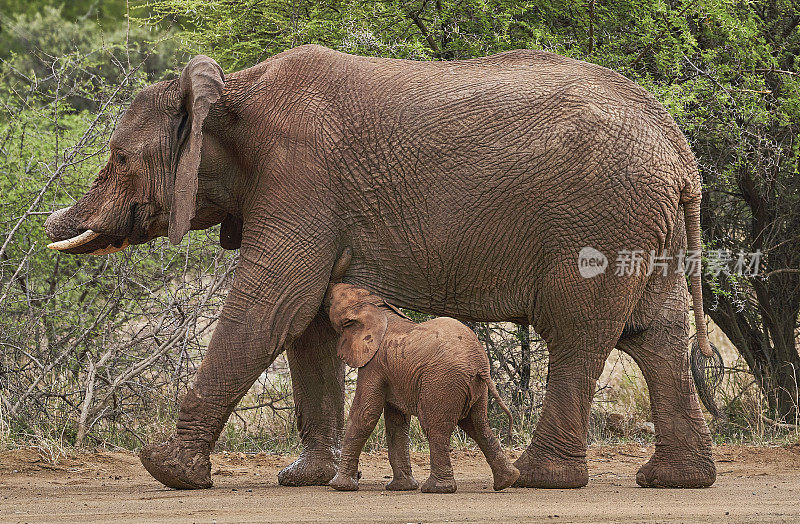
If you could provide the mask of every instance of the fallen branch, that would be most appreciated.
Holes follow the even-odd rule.
[[[792,431],[796,431],[800,426],[796,424],[792,424],[780,422],[774,420],[770,418],[763,414],[761,414],[761,419],[766,423],[771,426],[779,429],[783,429]]]

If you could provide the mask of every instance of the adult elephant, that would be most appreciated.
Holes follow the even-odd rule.
[[[234,406],[276,356],[287,348],[304,451],[298,461],[278,475],[283,485],[322,484],[334,475],[343,420],[343,369],[334,352],[334,334],[320,310],[331,269],[344,246],[352,246],[352,262],[344,280],[366,288],[400,306],[471,320],[531,323],[547,342],[550,356],[549,381],[541,417],[529,447],[517,462],[521,486],[563,488],[585,486],[588,418],[593,390],[607,355],[616,346],[633,356],[647,380],[657,437],[655,453],[636,475],[642,486],[701,487],[715,481],[710,439],[688,370],[688,285],[675,264],[683,249],[700,249],[699,207],[701,186],[694,156],[669,114],[645,91],[609,69],[544,52],[521,50],[460,62],[423,62],[357,57],[316,46],[301,46],[228,76],[208,56],[193,57],[178,79],[148,86],[135,98],[110,139],[110,159],[89,191],[73,207],[55,212],[44,225],[56,248],[68,253],[106,253],[166,235],[176,244],[189,231],[221,223],[221,246],[241,249],[236,277],[195,382],[182,401],[176,434],[165,443],[149,446],[141,453],[144,465],[161,483],[181,489],[211,486],[209,454]],[[665,271],[646,258],[639,271],[603,271],[602,254],[613,259],[622,251],[669,257]],[[698,272],[692,274],[692,293],[700,347],[708,353]]]

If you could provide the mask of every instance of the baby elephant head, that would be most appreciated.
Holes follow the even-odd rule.
[[[339,283],[331,286],[328,293],[330,304],[329,316],[334,329],[341,335],[337,348],[337,353],[350,367],[359,368],[367,364],[375,354],[380,346],[387,329],[388,322],[386,309],[382,307],[386,304],[382,299],[361,288],[348,284]]]

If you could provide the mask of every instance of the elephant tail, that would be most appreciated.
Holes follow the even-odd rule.
[[[687,238],[687,255],[696,261],[689,269],[691,292],[696,328],[696,336],[690,352],[690,362],[693,379],[699,398],[708,411],[716,418],[724,415],[718,408],[714,400],[714,392],[721,381],[724,368],[722,358],[716,347],[710,343],[705,322],[703,304],[701,256],[702,252],[700,218],[701,189],[698,172],[694,168],[685,184],[680,201],[684,208],[685,227]]]
[[[507,439],[508,443],[512,441],[513,417],[512,413],[499,394],[493,381],[489,375],[488,370],[480,375],[482,379],[486,382],[489,391],[498,404],[507,416],[508,418]]]
[[[696,326],[696,342],[702,354],[707,358],[712,358],[714,354],[708,336],[705,322],[703,306],[701,257],[702,253],[700,219],[700,195],[696,193],[682,198],[687,239],[687,260],[690,255],[696,260],[696,265],[690,266],[689,273],[691,288],[691,294]]]

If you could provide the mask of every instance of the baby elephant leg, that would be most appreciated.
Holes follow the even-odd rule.
[[[405,491],[416,490],[419,485],[412,475],[409,451],[409,438],[410,416],[402,412],[388,403],[384,407],[384,416],[387,438],[389,460],[393,471],[393,480],[385,486],[387,490]]]
[[[358,471],[359,457],[364,445],[374,429],[380,417],[384,403],[384,397],[380,382],[371,378],[362,368],[359,373],[352,405],[349,413],[344,440],[341,453],[341,459],[336,476],[329,482],[330,486],[341,491],[353,491],[358,490]]]
[[[487,396],[485,393],[472,407],[467,417],[457,423],[478,445],[490,465],[493,475],[493,489],[497,491],[504,489],[512,485],[520,477],[520,472],[509,460],[503,451],[499,441],[492,431],[488,421],[487,412]]]
[[[430,387],[425,389],[421,395],[418,416],[419,421],[429,443],[430,461],[430,475],[420,488],[423,493],[453,493],[457,490],[451,463],[450,450],[450,440],[458,419],[459,412],[466,399],[465,395],[454,394],[447,398],[443,398],[442,392],[447,391],[446,385],[434,384],[429,384]]]
[[[455,423],[446,423],[442,421],[434,424],[428,424],[421,420],[421,424],[429,442],[430,454],[430,466],[431,472],[429,478],[422,484],[421,491],[425,493],[454,493],[456,489],[456,484],[453,473],[450,454],[450,438],[455,427]]]

